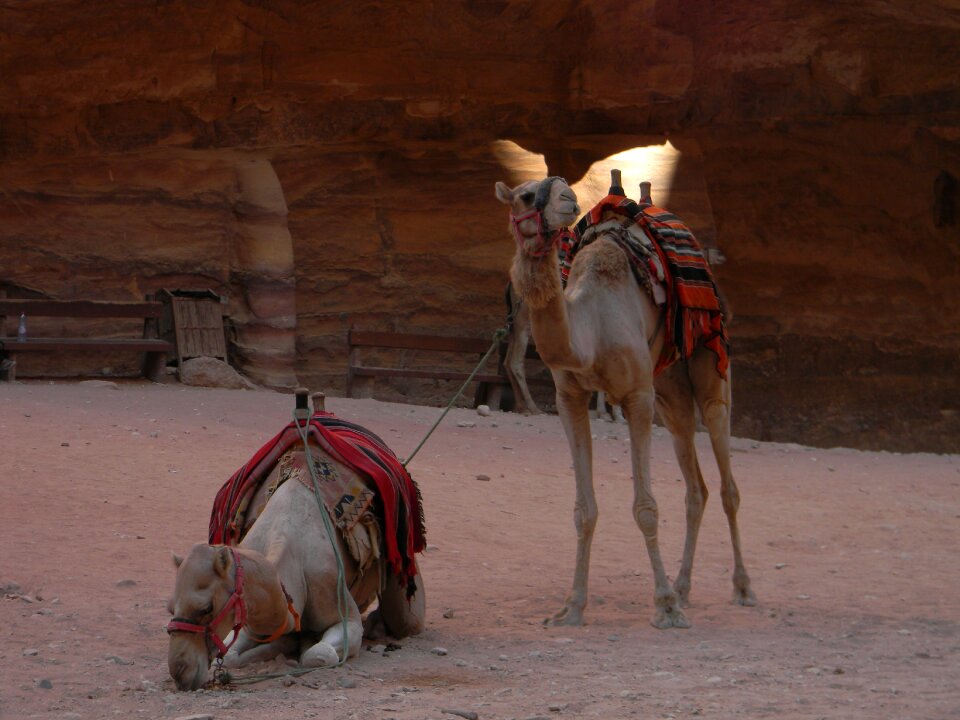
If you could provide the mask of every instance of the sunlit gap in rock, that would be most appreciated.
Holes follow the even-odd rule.
[[[568,181],[577,180],[571,185],[577,194],[581,208],[587,210],[608,194],[610,183],[610,169],[621,169],[624,189],[627,196],[639,201],[639,184],[644,181],[652,182],[652,197],[658,205],[669,207],[672,184],[680,153],[668,140],[662,144],[637,147],[611,155],[592,164],[586,174],[580,179],[567,178]],[[493,144],[494,155],[509,174],[509,182],[515,185],[528,180],[541,179],[550,173],[542,154],[531,152],[510,140],[496,140]]]

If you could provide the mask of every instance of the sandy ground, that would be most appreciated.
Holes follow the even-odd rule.
[[[689,631],[652,629],[652,583],[647,555],[630,511],[632,497],[624,426],[594,421],[600,519],[594,543],[588,623],[582,628],[545,628],[540,621],[559,608],[571,581],[575,547],[572,470],[557,418],[454,410],[410,467],[425,499],[429,547],[422,560],[428,600],[428,629],[387,655],[366,649],[346,667],[290,679],[189,693],[176,692],[166,670],[166,602],[174,582],[170,555],[204,539],[213,496],[225,479],[290,418],[292,396],[265,392],[211,390],[134,382],[115,388],[77,383],[0,384],[0,716],[6,718],[177,718],[203,714],[219,720],[261,718],[454,718],[444,710],[474,712],[481,718],[643,717],[960,718],[960,542],[960,457],[880,453],[734,440],[733,462],[743,499],[740,517],[745,554],[760,605],[752,609],[730,605],[732,561],[715,469],[705,436],[697,437],[706,479],[711,490],[695,568]],[[376,431],[405,458],[440,412],[435,408],[332,398],[328,408]],[[653,449],[654,489],[660,505],[662,551],[670,573],[678,568],[684,530],[683,488],[666,431],[656,428]],[[276,671],[279,661],[251,671]]]

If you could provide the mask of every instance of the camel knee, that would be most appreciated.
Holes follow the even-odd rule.
[[[740,496],[737,486],[732,481],[723,485],[721,489],[722,504],[725,512],[728,516],[736,514],[739,508],[740,502]]]
[[[729,409],[727,403],[721,399],[709,399],[702,404],[701,409],[704,424],[709,428],[722,427],[728,423],[729,413]]]
[[[658,508],[656,502],[651,498],[635,502],[633,509],[634,519],[640,529],[646,538],[656,538],[658,522]]]
[[[707,500],[709,496],[709,492],[705,485],[699,482],[696,486],[688,487],[686,495],[686,504],[688,517],[693,518],[697,518],[701,517],[704,511]]]
[[[592,536],[598,520],[598,509],[595,502],[578,501],[575,503],[574,514],[574,520],[577,533],[579,539],[584,539]]]

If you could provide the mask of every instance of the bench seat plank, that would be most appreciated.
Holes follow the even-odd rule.
[[[158,301],[127,302],[76,300],[18,299],[0,299],[0,316],[18,317],[22,312],[27,315],[28,321],[31,316],[46,317],[104,318],[158,318],[162,316],[163,304]]]
[[[99,349],[121,349],[145,352],[172,352],[174,348],[173,344],[162,339],[142,338],[107,338],[29,338],[22,340],[11,338],[0,338],[0,350],[11,353],[42,351],[94,350]]]
[[[483,354],[490,348],[491,340],[414,334],[406,334],[386,332],[350,330],[348,340],[350,346],[421,350],[426,351],[458,352]]]

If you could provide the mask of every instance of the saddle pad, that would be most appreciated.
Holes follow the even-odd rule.
[[[346,488],[337,499],[338,489],[330,488],[333,501],[331,511],[339,526],[351,527],[370,512],[374,513],[382,531],[379,535],[384,548],[382,554],[393,572],[412,595],[416,570],[415,554],[426,548],[421,495],[419,488],[393,453],[380,438],[365,428],[340,419],[330,413],[318,413],[310,418],[307,432],[310,443],[315,444],[338,462],[350,468],[366,482],[364,487],[372,496],[368,504],[366,494],[358,491],[355,496]],[[249,505],[261,486],[288,451],[302,446],[300,434],[292,421],[228,479],[216,494],[209,524],[209,543],[235,545],[241,538]]]
[[[629,257],[635,276],[642,268],[655,277],[662,271],[667,297],[665,311],[666,343],[654,369],[657,375],[678,360],[689,358],[699,344],[703,344],[717,356],[716,368],[721,377],[726,377],[729,364],[728,338],[725,326],[723,305],[703,250],[690,229],[673,214],[646,201],[639,203],[622,196],[608,195],[579,220],[571,236],[561,241],[561,274],[564,282],[577,252],[600,234],[591,229],[618,216],[628,225],[635,224],[643,230],[659,262],[654,262],[643,242],[619,242]],[[649,281],[640,285],[649,288]]]

